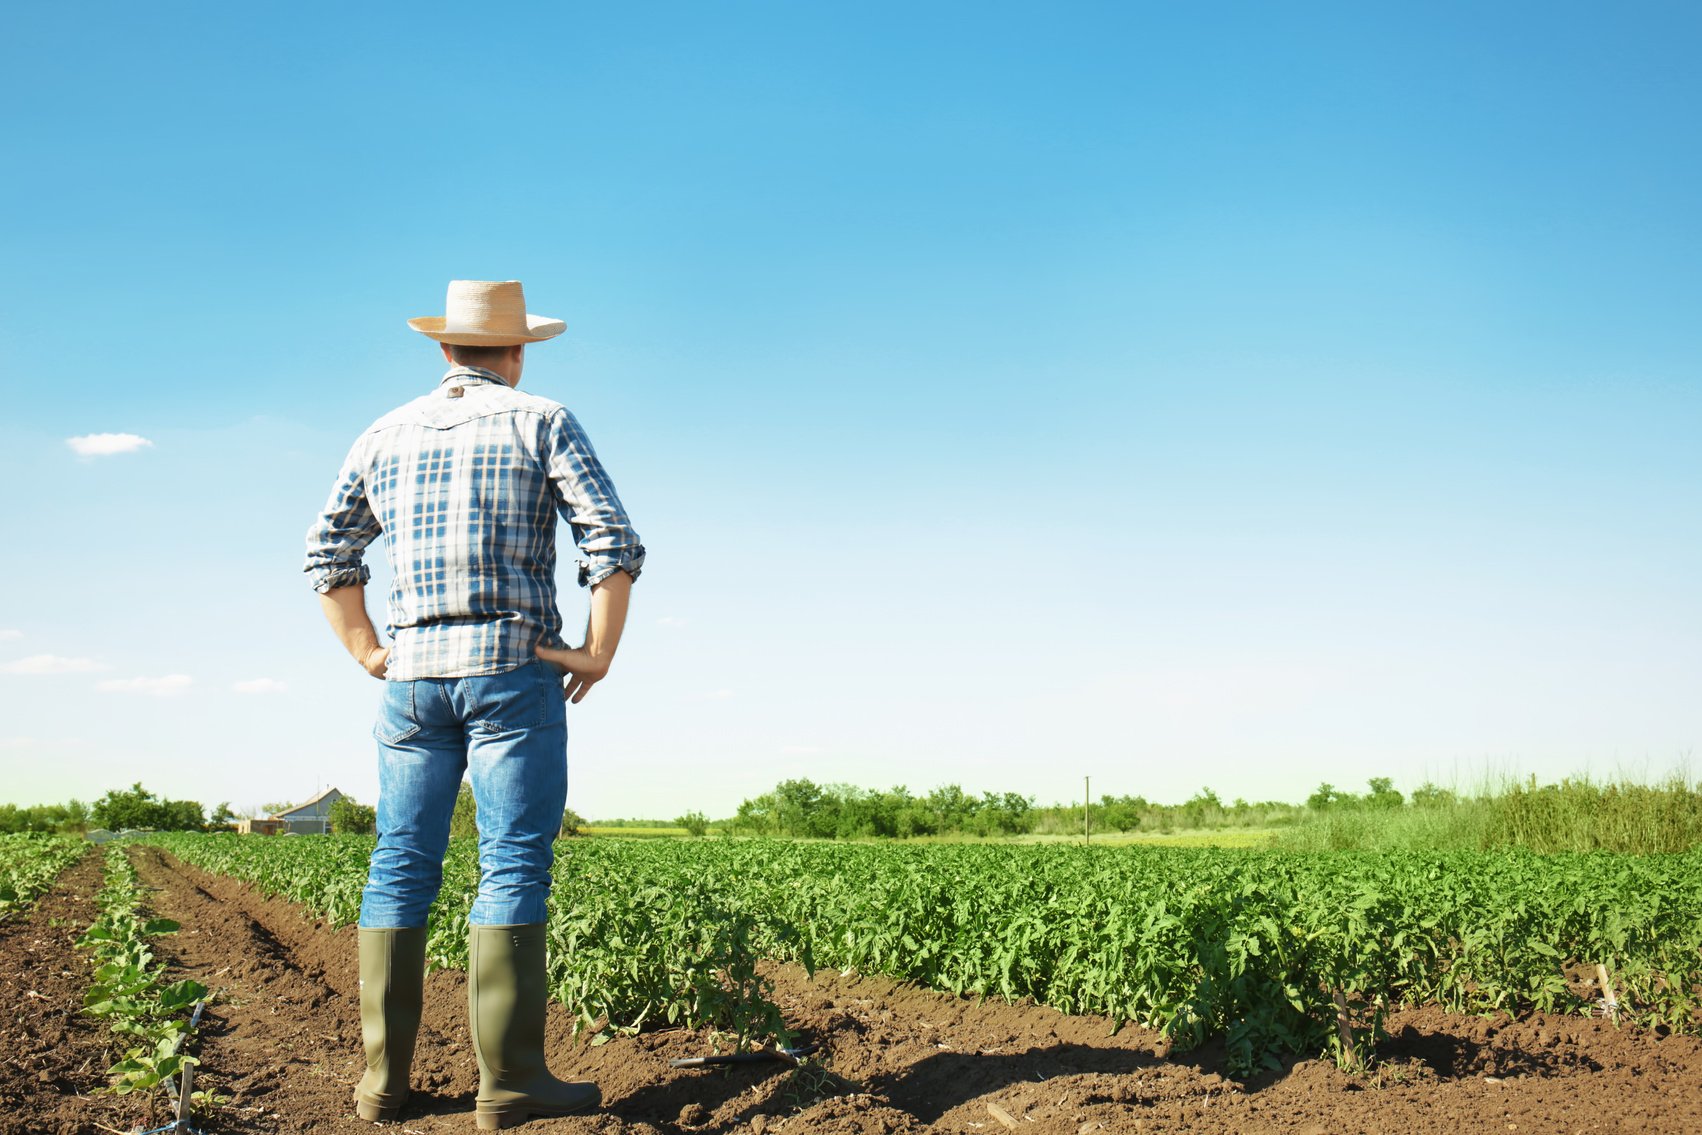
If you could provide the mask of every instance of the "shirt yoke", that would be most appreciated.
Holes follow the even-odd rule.
[[[441,390],[416,398],[385,414],[371,424],[361,435],[366,439],[395,428],[413,426],[437,429],[447,429],[483,418],[505,415],[521,415],[545,418],[566,410],[562,404],[548,398],[492,384],[467,385],[464,395],[456,398],[447,397]]]

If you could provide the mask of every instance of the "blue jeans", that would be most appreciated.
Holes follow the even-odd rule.
[[[477,925],[518,925],[544,922],[555,838],[559,835],[566,799],[566,723],[561,678],[555,668],[540,660],[494,675],[387,682],[374,734],[379,744],[378,840],[363,897],[359,925],[366,928],[422,928],[440,887],[452,813],[464,772],[470,772],[479,832],[480,887],[469,918]]]

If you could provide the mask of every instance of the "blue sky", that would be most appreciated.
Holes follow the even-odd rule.
[[[351,439],[374,417],[435,383],[441,363],[405,318],[439,311],[449,278],[521,278],[534,311],[568,321],[568,334],[529,353],[525,385],[574,408],[611,470],[651,554],[616,670],[570,718],[571,802],[590,816],[722,813],[783,777],[1070,796],[1092,774],[1097,792],[1299,799],[1320,781],[1473,779],[1486,771],[1662,775],[1702,744],[1702,459],[1702,179],[1693,119],[1702,86],[1689,57],[1702,17],[1688,4],[732,4],[719,5],[349,6],[39,6],[13,15],[0,55],[9,176],[0,181],[0,462],[7,479],[0,641],[0,801],[85,798],[138,779],[164,794],[245,805],[304,797],[325,783],[374,798],[370,719],[378,688],[339,652],[300,573],[301,540]],[[147,439],[132,452],[80,457],[66,441],[104,432]]]

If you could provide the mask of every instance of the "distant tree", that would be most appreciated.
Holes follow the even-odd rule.
[[[234,831],[236,816],[228,801],[219,803],[207,820],[206,831]]]
[[[1091,819],[1095,828],[1103,830],[1108,829],[1123,832],[1134,830],[1142,825],[1142,813],[1148,809],[1149,803],[1144,797],[1103,795],[1094,807]],[[1073,808],[1073,815],[1068,828],[1071,832],[1079,832],[1081,828],[1081,808]]]
[[[90,809],[90,817],[97,825],[114,830],[130,828],[148,828],[167,831],[174,830],[190,831],[201,830],[205,823],[203,808],[198,802],[162,800],[137,782],[127,791],[110,790]]]
[[[376,811],[374,807],[363,805],[346,796],[341,796],[329,807],[328,818],[332,832],[343,834],[372,834],[376,827]]]
[[[573,809],[569,807],[564,809],[563,817],[560,832],[561,836],[578,836],[582,834],[588,825],[588,821]]]
[[[261,811],[267,816],[275,816],[294,807],[293,803],[286,801],[268,803],[261,805]]]
[[[783,781],[774,791],[777,825],[782,834],[804,837],[833,835],[833,828],[823,807],[823,793],[819,786],[806,778]]]
[[[1307,807],[1316,811],[1322,811],[1354,803],[1356,799],[1351,793],[1346,793],[1336,789],[1329,782],[1324,782],[1307,799]]]
[[[939,821],[935,813],[922,802],[912,801],[899,809],[895,814],[894,835],[904,838],[932,835],[937,833]]]
[[[689,811],[675,819],[675,824],[686,829],[692,837],[701,837],[707,834],[709,827],[709,821],[703,813],[696,811]]]
[[[199,831],[204,829],[206,822],[204,808],[200,803],[191,801],[160,800],[159,805],[158,819],[152,826],[162,831]]]
[[[1453,804],[1456,800],[1456,794],[1451,790],[1440,787],[1427,780],[1412,792],[1410,802],[1414,807],[1427,808],[1441,807]]]
[[[939,833],[945,833],[965,830],[975,813],[979,808],[979,800],[965,793],[959,785],[949,784],[932,789],[926,798],[926,805],[937,817]]]
[[[1404,798],[1400,792],[1394,789],[1392,779],[1385,777],[1375,777],[1368,781],[1370,791],[1363,802],[1371,807],[1381,809],[1391,809],[1400,807],[1404,802]]]
[[[1211,787],[1204,787],[1179,808],[1178,818],[1179,825],[1187,829],[1197,829],[1221,824],[1223,817],[1222,801]]]
[[[964,830],[983,836],[1023,834],[1033,828],[1033,799],[1009,792],[998,794],[986,792]]]
[[[742,801],[730,825],[742,834],[757,835],[773,835],[779,832],[776,816],[777,802],[773,793],[765,793],[753,798]]]

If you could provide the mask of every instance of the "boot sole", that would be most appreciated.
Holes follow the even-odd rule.
[[[475,1110],[476,1127],[481,1130],[499,1130],[519,1126],[533,1119],[539,1119],[578,1115],[595,1110],[602,1102],[598,1098],[576,1106],[564,1108],[551,1108],[519,1107],[497,1111]]]
[[[358,1099],[355,1102],[357,1115],[360,1119],[373,1122],[390,1122],[395,1121],[399,1118],[402,1108],[402,1104],[390,1105],[381,1105]]]

